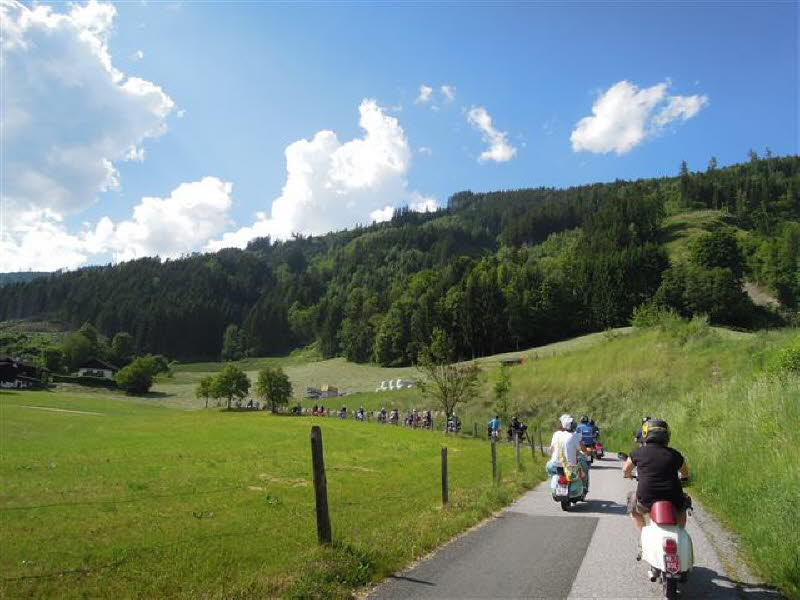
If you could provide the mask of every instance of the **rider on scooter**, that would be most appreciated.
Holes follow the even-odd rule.
[[[575,429],[575,420],[570,414],[563,414],[559,419],[561,428],[553,434],[550,445],[551,457],[546,466],[547,474],[554,475],[557,471],[557,467],[565,467],[561,460],[562,450],[567,463],[571,465],[580,465],[583,476],[584,488],[588,493],[589,485],[589,465],[585,455],[590,452],[581,440],[581,436]]]
[[[581,440],[584,445],[588,447],[593,447],[595,439],[594,438],[594,428],[590,425],[588,416],[584,415],[580,420],[581,424],[577,426],[576,431],[581,436]]]
[[[638,483],[637,490],[628,494],[627,508],[639,535],[645,525],[645,514],[649,513],[653,503],[659,500],[666,500],[672,502],[676,509],[677,520],[680,527],[685,527],[687,503],[678,477],[688,477],[688,467],[681,453],[668,446],[670,439],[670,431],[666,420],[650,419],[642,425],[642,445],[634,450],[623,465],[623,476],[630,479],[634,468],[638,468]]]

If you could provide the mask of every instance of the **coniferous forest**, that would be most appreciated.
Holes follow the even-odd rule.
[[[231,249],[170,260],[150,258],[56,274],[0,287],[0,320],[34,317],[62,319],[77,327],[88,321],[109,338],[120,332],[130,332],[137,352],[151,352],[182,359],[275,355],[315,342],[323,356],[394,366],[413,364],[438,329],[446,358],[457,360],[538,345],[588,332],[628,324],[636,307],[661,304],[685,316],[704,314],[714,323],[743,327],[759,327],[779,322],[800,304],[800,157],[759,157],[752,151],[748,162],[719,169],[713,157],[704,171],[690,172],[684,162],[677,177],[585,185],[566,189],[541,188],[482,193],[458,192],[436,214],[397,210],[391,221],[315,237],[296,236],[292,241],[253,240],[245,250]],[[669,256],[670,229],[663,224],[667,216],[702,210],[720,211],[715,227],[693,240],[685,254]],[[787,311],[781,313],[756,307],[742,289],[745,280],[760,284],[778,298]]]

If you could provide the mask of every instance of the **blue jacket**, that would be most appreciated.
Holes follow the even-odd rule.
[[[590,424],[586,423],[587,424],[581,424],[576,428],[576,432],[581,435],[582,441],[585,444],[594,444],[594,428]]]

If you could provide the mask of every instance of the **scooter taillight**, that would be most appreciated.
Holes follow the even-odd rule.
[[[566,476],[567,475],[561,475],[559,476],[558,483],[561,485],[566,485],[568,484],[568,480]]]
[[[666,554],[670,554],[672,555],[677,554],[678,549],[676,540],[671,538],[665,538],[663,542],[663,549]]]

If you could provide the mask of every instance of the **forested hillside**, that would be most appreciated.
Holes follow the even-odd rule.
[[[460,359],[531,346],[628,323],[635,308],[647,303],[667,306],[684,315],[707,314],[714,323],[751,327],[781,319],[753,305],[742,289],[743,279],[757,282],[774,293],[787,309],[796,309],[800,298],[800,157],[759,158],[752,152],[749,162],[720,169],[713,158],[705,171],[692,173],[683,165],[677,177],[596,184],[560,190],[545,188],[484,193],[458,192],[440,212],[424,214],[399,209],[390,222],[314,237],[297,237],[291,241],[254,240],[245,251],[231,249],[176,260],[142,259],[111,266],[93,267],[6,286],[0,290],[0,319],[52,316],[76,325],[91,321],[106,336],[129,331],[139,352],[155,352],[178,358],[261,356],[279,353],[316,341],[324,357],[342,355],[354,361],[396,366],[411,364],[439,329],[444,358]],[[663,225],[664,217],[702,209],[718,209],[722,217],[712,230],[694,239],[685,256],[670,259],[666,249],[671,233]]]

